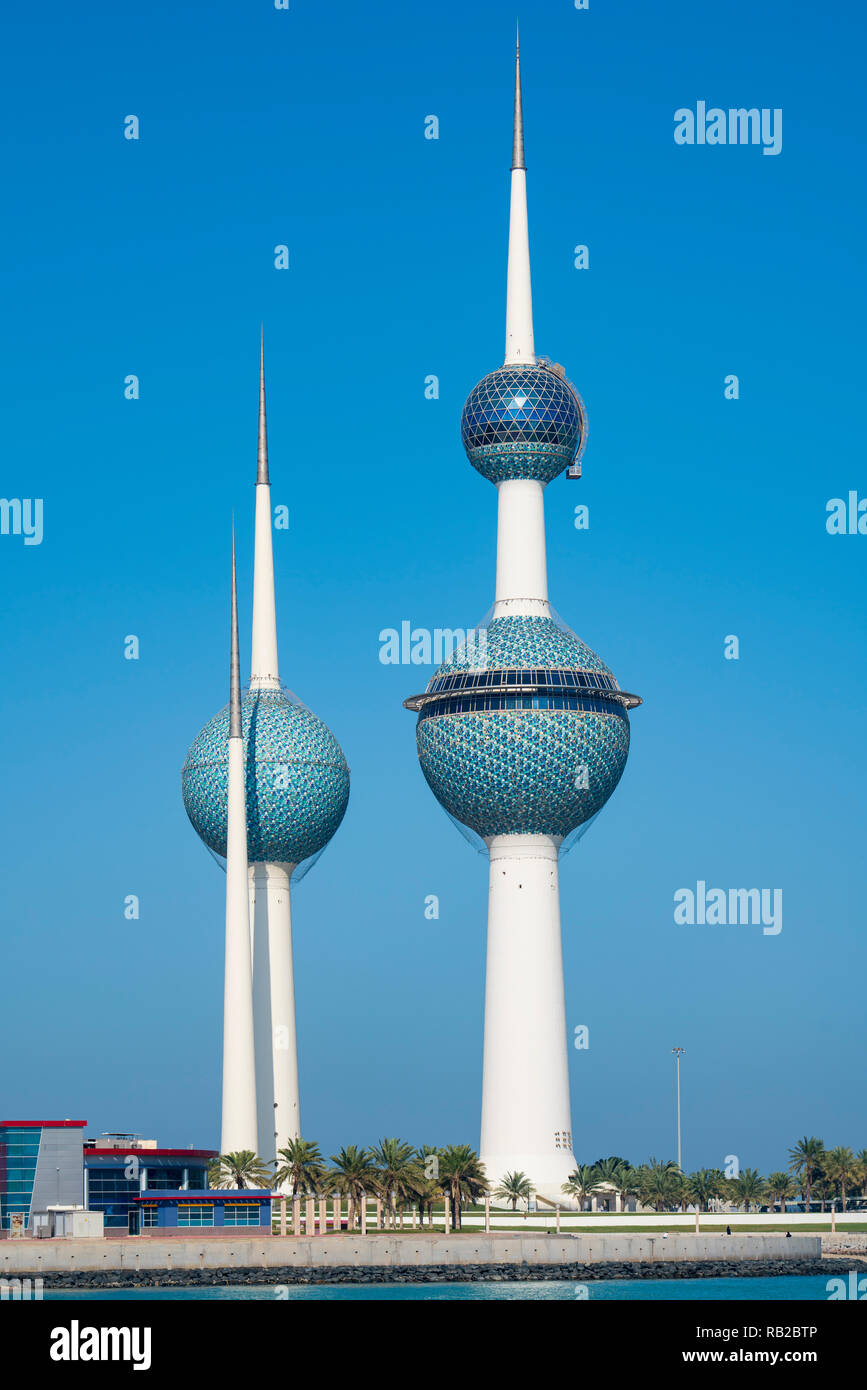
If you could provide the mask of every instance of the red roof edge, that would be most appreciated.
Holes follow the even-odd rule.
[[[49,1128],[63,1128],[70,1127],[85,1128],[88,1122],[84,1120],[80,1121],[76,1120],[46,1120],[40,1121],[32,1120],[0,1121],[0,1128],[26,1128],[30,1127]]]
[[[126,1147],[118,1148],[84,1148],[85,1160],[89,1155],[112,1156],[117,1156],[119,1160],[128,1158],[131,1153],[137,1157],[141,1156],[143,1166],[147,1166],[145,1160],[147,1156],[164,1157],[181,1157],[205,1159],[209,1160],[218,1156],[218,1151],[182,1149],[146,1148],[131,1145]]]

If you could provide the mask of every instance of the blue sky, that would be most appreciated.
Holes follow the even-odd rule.
[[[45,499],[43,544],[0,535],[3,753],[0,1049],[3,1118],[87,1118],[91,1131],[134,1129],[172,1146],[218,1142],[224,879],[185,820],[179,774],[189,742],[226,697],[229,519],[237,513],[243,649],[249,648],[258,322],[265,320],[273,501],[289,506],[290,529],[275,533],[282,676],[337,734],[352,767],[351,805],[337,837],[294,895],[303,1131],[326,1149],[397,1133],[416,1142],[478,1141],[487,874],[425,787],[403,698],[424,686],[430,670],[378,661],[383,627],[470,627],[490,608],[494,582],[496,494],[462,456],[460,407],[473,382],[502,361],[514,9],[497,4],[274,6],[217,2],[204,8],[44,5],[6,17],[2,92],[5,190],[2,363],[3,497]],[[634,715],[630,765],[611,803],[562,866],[568,1027],[589,1026],[590,1049],[570,1054],[577,1156],[674,1154],[673,1045],[683,1046],[684,1165],[778,1167],[803,1133],[863,1148],[864,944],[864,537],[826,534],[827,499],[867,490],[863,453],[863,16],[854,7],[734,2],[725,9],[592,1],[588,12],[545,0],[521,18],[537,349],[564,363],[587,403],[591,431],[581,483],[557,480],[546,493],[550,590],[558,612],[646,702]],[[783,108],[783,152],[674,144],[674,111],[696,104]],[[696,884],[783,889],[783,928],[675,926],[673,893]],[[140,660],[123,660],[125,635],[140,637]],[[126,115],[139,115],[141,139],[122,138]],[[274,270],[274,246],[290,246],[290,269]],[[573,268],[575,245],[590,246],[590,269]],[[726,635],[740,637],[740,660],[723,659]],[[724,400],[726,374],[739,375],[740,399]],[[425,895],[440,896],[439,921],[424,918]],[[128,374],[140,377],[140,400],[123,398]],[[440,140],[423,138],[427,115],[439,116]],[[426,375],[440,377],[439,400],[424,399]],[[138,922],[122,914],[130,893],[142,901]],[[590,529],[573,526],[577,504],[589,505]]]

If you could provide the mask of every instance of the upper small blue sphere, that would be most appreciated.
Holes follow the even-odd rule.
[[[484,476],[494,483],[511,479],[533,479],[547,484],[573,462],[581,446],[586,424],[582,403],[567,381],[548,366],[503,366],[485,376],[472,390],[464,406],[461,423],[462,441],[470,462]]]
[[[248,861],[299,864],[324,847],[341,824],[349,798],[349,769],[342,750],[327,726],[309,709],[278,690],[248,691],[242,702],[242,722],[245,751]],[[183,802],[192,825],[208,847],[223,857],[226,853],[228,786],[228,734],[229,712],[227,705],[205,726],[191,746],[182,771]]]

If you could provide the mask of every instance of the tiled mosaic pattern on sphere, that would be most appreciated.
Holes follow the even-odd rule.
[[[344,815],[349,797],[349,769],[341,749],[330,730],[313,712],[278,691],[247,692],[241,705],[245,748],[248,855],[250,862],[299,863],[318,852],[335,833]],[[185,809],[197,833],[213,851],[225,857],[228,791],[228,734],[229,712],[227,705],[205,726],[191,746],[182,771],[182,792]]]
[[[629,746],[629,720],[619,707],[613,704],[609,714],[564,710],[516,710],[445,715],[418,720],[417,747],[423,773],[434,794],[447,811],[482,837],[506,834],[545,834],[564,837],[600,810],[614,790],[625,768]]]
[[[497,709],[426,715],[423,707],[417,725],[417,749],[425,778],[442,805],[457,819],[480,835],[545,833],[564,837],[597,813],[614,790],[624,770],[629,746],[629,719],[621,706],[613,701],[602,709]],[[435,671],[429,686],[451,672],[545,668],[595,673],[615,679],[601,659],[574,634],[542,616],[514,616],[494,620],[484,631],[484,645],[475,634]]]
[[[484,644],[477,642],[473,633],[468,642],[457,647],[451,657],[437,668],[434,678],[451,672],[508,668],[558,668],[601,673],[611,676],[611,671],[593,651],[574,634],[557,626],[552,619],[534,616],[514,616],[494,620],[484,631]]]

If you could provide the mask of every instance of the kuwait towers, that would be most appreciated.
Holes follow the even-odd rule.
[[[241,739],[229,705],[206,725],[190,748],[182,771],[182,795],[189,820],[210,851],[227,858],[227,973],[237,971],[237,980],[227,978],[224,1029],[224,1077],[247,1075],[246,1023],[251,988],[255,1059],[256,1132],[233,1146],[252,1149],[267,1161],[300,1132],[300,1122],[291,918],[291,879],[326,846],[343,819],[349,797],[349,770],[343,752],[328,727],[279,682],[270,486],[265,405],[264,353],[260,355],[259,427],[256,490],[251,683],[240,704]],[[230,775],[243,743],[246,834],[244,872],[248,958],[244,960],[233,925],[231,966],[229,949],[230,913],[234,924],[241,909],[230,829]],[[250,1114],[233,1092],[230,1113]],[[224,1088],[224,1136],[227,1110]]]
[[[461,419],[462,440],[471,464],[498,489],[496,595],[490,623],[436,670],[425,692],[404,702],[417,713],[417,749],[424,777],[445,810],[484,840],[490,864],[480,1157],[492,1184],[516,1169],[526,1174],[541,1197],[562,1202],[561,1186],[576,1166],[572,1142],[558,878],[560,850],[606,803],[623,773],[629,748],[628,710],[641,702],[621,689],[603,661],[555,618],[548,601],[543,490],[579,457],[587,431],[583,404],[560,367],[536,356],[533,331],[520,69],[517,56],[514,114],[507,294],[505,362],[470,391]]]

